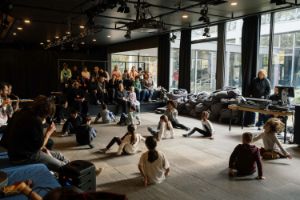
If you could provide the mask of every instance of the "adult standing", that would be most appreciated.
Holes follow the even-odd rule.
[[[269,98],[271,90],[271,87],[270,82],[267,77],[267,72],[264,70],[262,69],[258,71],[258,74],[256,78],[254,78],[251,84],[250,89],[250,97],[256,98],[267,99]],[[265,115],[261,114],[259,114],[259,118],[256,124],[255,125],[260,129],[264,122]],[[255,122],[255,113],[252,117],[252,122]]]
[[[60,73],[60,77],[61,83],[65,84],[66,83],[72,78],[72,73],[67,64],[65,63],[63,63],[63,68]]]

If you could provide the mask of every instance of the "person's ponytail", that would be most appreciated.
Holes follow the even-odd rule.
[[[157,144],[157,143],[156,139],[152,136],[149,137],[148,136],[145,142],[146,145],[149,151],[148,152],[148,160],[151,164],[152,163],[156,160],[158,159],[158,153],[155,148],[156,148]]]

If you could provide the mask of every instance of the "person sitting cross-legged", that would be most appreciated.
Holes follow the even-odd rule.
[[[64,124],[62,130],[62,137],[69,136],[71,134],[75,134],[77,130],[77,129],[82,123],[82,119],[78,113],[78,111],[76,110],[72,110],[70,114],[70,116]]]
[[[256,166],[254,165],[257,165],[258,171],[258,175],[257,179],[264,179],[263,174],[263,170],[260,156],[260,152],[259,148],[254,145],[251,145],[252,139],[252,135],[253,134],[245,132],[247,133],[243,133],[242,139],[243,143],[236,146],[230,157],[229,164],[229,176],[233,177],[234,176],[245,176],[252,175],[256,170]]]

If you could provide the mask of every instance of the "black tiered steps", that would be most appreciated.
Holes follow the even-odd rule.
[[[163,101],[154,101],[150,102],[142,102],[140,106],[141,110],[141,112],[154,112],[157,108],[162,107],[166,105]],[[102,105],[94,105],[90,104],[89,107],[89,114],[93,116],[98,114],[100,112],[101,106]],[[109,103],[108,108],[109,110],[115,113],[120,113],[119,114],[121,113],[121,109],[120,107],[119,112],[117,112],[117,105],[110,105]]]

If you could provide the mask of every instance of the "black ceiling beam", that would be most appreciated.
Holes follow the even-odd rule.
[[[166,6],[158,5],[150,3],[145,3],[151,7],[159,8],[164,9],[175,11],[177,12],[179,8],[173,8]],[[184,11],[190,13],[196,14],[200,14],[200,12],[188,10],[189,9],[183,9],[180,11]],[[228,17],[220,15],[210,14],[208,13],[209,16],[219,17],[227,19],[230,19],[230,17]],[[129,1],[126,3],[130,3],[135,4],[138,2],[133,1]],[[195,6],[191,8],[197,7]]]

